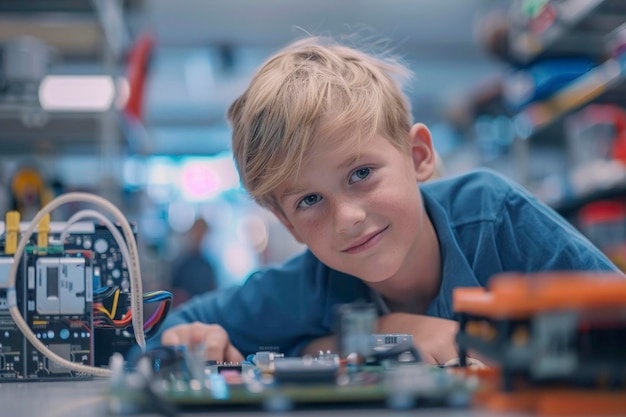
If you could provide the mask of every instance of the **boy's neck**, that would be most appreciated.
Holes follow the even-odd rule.
[[[418,281],[417,285],[405,286],[394,286],[388,285],[381,289],[376,288],[373,284],[372,288],[381,294],[391,312],[401,312],[413,314],[425,314],[430,305],[439,292],[439,287],[429,286],[428,288]]]
[[[407,267],[405,271],[385,281],[377,283],[371,283],[370,287],[381,294],[392,312],[402,312],[414,314],[424,314],[439,292],[441,283],[441,258],[438,239],[432,223],[428,219],[425,233],[429,236],[422,240],[423,244],[417,248],[420,255],[411,257],[414,264]]]

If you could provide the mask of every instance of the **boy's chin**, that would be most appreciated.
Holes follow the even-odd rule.
[[[373,271],[368,271],[364,273],[363,271],[359,271],[356,273],[347,273],[356,277],[368,284],[375,285],[379,285],[389,281],[389,274],[381,274],[383,273],[377,274],[371,272]]]

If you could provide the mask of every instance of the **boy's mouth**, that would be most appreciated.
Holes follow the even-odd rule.
[[[349,244],[349,246],[345,249],[341,251],[345,253],[352,254],[361,252],[370,248],[374,246],[382,237],[382,233],[386,231],[389,226],[382,229],[364,236],[353,242]]]

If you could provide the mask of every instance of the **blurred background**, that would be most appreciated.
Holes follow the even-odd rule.
[[[240,283],[256,268],[285,259],[303,250],[269,214],[252,203],[241,188],[230,151],[230,131],[224,118],[227,107],[246,87],[256,67],[275,50],[306,34],[357,37],[362,45],[372,44],[401,56],[416,76],[408,90],[415,120],[428,124],[448,176],[480,167],[491,167],[519,182],[566,217],[623,268],[626,251],[626,125],[624,75],[626,40],[626,2],[619,0],[319,0],[310,2],[289,0],[0,0],[0,213],[17,208],[25,221],[54,196],[71,191],[88,191],[112,200],[136,225],[146,289],[169,289],[180,259],[193,252],[212,265],[216,287]],[[54,211],[53,220],[67,220],[75,206]],[[197,238],[197,220],[206,222]]]

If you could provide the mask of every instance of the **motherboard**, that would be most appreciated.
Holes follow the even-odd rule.
[[[37,339],[58,356],[69,361],[97,367],[105,367],[113,353],[125,353],[135,342],[133,335],[128,330],[130,322],[127,318],[130,307],[130,289],[128,269],[119,246],[107,227],[93,222],[76,222],[69,227],[65,222],[46,223],[45,232],[35,233],[26,247],[18,265],[15,280],[15,301],[20,313]],[[0,239],[0,377],[2,381],[50,380],[73,378],[89,378],[89,374],[73,371],[59,365],[34,348],[14,322],[9,311],[8,277],[14,260],[9,229],[23,230],[27,224],[13,225],[1,223],[5,232]],[[62,243],[58,239],[64,229],[68,229]]]
[[[201,361],[194,361],[184,348],[161,348],[149,353],[140,360],[135,372],[113,375],[110,396],[111,412],[120,414],[169,410],[173,416],[177,410],[216,411],[247,409],[274,412],[321,407],[340,407],[370,406],[394,409],[409,409],[417,407],[468,407],[477,385],[476,380],[463,376],[448,369],[426,364],[414,359],[403,357],[401,349],[393,348],[397,353],[390,357],[362,362],[339,358],[338,354],[322,353],[318,356],[288,357],[276,352],[257,352],[240,363]]]
[[[397,409],[408,409],[421,406],[442,407],[468,407],[478,382],[451,369],[424,363],[414,344],[413,336],[409,334],[375,334],[377,316],[375,304],[363,302],[337,305],[336,312],[337,331],[336,345],[333,350],[321,351],[315,356],[286,357],[282,352],[261,351],[248,355],[245,361],[233,363],[205,360],[205,348],[202,344],[194,346],[163,346],[144,353],[128,370],[121,357],[111,362],[110,408],[113,413],[159,412],[174,415],[178,409],[197,409],[204,411],[245,408],[279,412],[297,408],[375,406]]]

